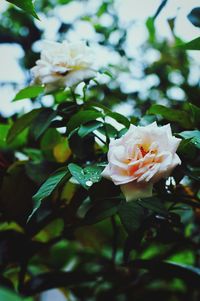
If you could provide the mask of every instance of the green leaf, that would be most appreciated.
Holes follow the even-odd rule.
[[[67,128],[69,133],[73,131],[75,129],[83,124],[87,123],[88,122],[96,120],[98,118],[102,117],[102,113],[97,111],[90,110],[86,110],[84,111],[80,111],[72,116],[69,121],[67,125]]]
[[[16,5],[18,7],[23,10],[27,13],[32,15],[34,17],[39,20],[39,18],[36,13],[34,8],[33,3],[31,0],[6,0],[12,4]]]
[[[26,144],[27,132],[26,130],[21,133],[15,138],[14,139],[9,145],[7,145],[6,141],[8,133],[11,127],[11,125],[7,124],[0,124],[0,148],[1,150],[6,149],[16,149],[21,147]]]
[[[190,120],[190,115],[188,112],[174,109],[168,108],[162,105],[156,105],[156,104],[151,106],[147,113],[150,114],[160,115],[167,120],[172,122],[176,122],[182,126],[184,128],[188,129],[192,127],[192,123]]]
[[[95,164],[97,165],[88,166],[83,169],[79,166],[77,164],[71,163],[68,166],[68,168],[71,174],[85,189],[89,189],[93,184],[99,182],[101,179],[101,174],[103,170],[104,166],[99,165]]]
[[[180,47],[187,50],[200,50],[200,37],[197,38],[187,43],[178,45],[178,47]]]
[[[121,124],[122,124],[127,128],[129,128],[130,124],[130,121],[124,116],[116,112],[111,112],[106,115],[114,119]]]
[[[119,210],[118,212],[122,223],[128,233],[131,233],[137,231],[141,226],[145,218],[145,215],[144,208],[141,206],[135,201],[131,202],[124,202],[119,206]]]
[[[161,279],[167,279],[178,278],[183,280],[188,284],[190,288],[194,287],[198,289],[199,288],[200,274],[200,268],[182,264],[178,264],[174,262],[165,262],[158,260],[135,260],[130,264],[133,268],[146,269],[150,271],[152,276],[155,277],[160,280]]]
[[[49,126],[54,118],[56,117],[56,111],[53,110],[49,108],[47,108],[40,112],[33,121],[30,128],[30,132],[36,140],[42,135]]]
[[[24,115],[17,119],[15,123],[13,124],[8,133],[7,138],[7,143],[11,143],[15,138],[18,135],[25,129],[30,126],[33,121],[43,109],[35,109],[30,112]]]
[[[166,216],[168,215],[168,212],[161,201],[157,198],[153,197],[151,198],[145,198],[138,201],[138,205],[139,204],[143,207],[151,210],[156,213]]]
[[[199,181],[200,179],[200,168],[196,167],[197,168],[189,168],[187,171],[187,175],[192,178],[192,179],[197,180]]]
[[[53,192],[64,179],[65,178],[69,178],[69,174],[68,169],[59,169],[48,178],[39,189],[37,193],[33,196],[34,206],[34,208],[28,220],[30,220],[30,219],[34,213],[40,206],[42,200],[50,196]]]
[[[17,101],[28,98],[33,98],[37,97],[44,92],[44,87],[40,86],[30,86],[28,87],[27,87],[23,89],[18,92],[13,100],[13,101]]]
[[[183,140],[182,140],[178,148],[178,152],[185,157],[189,159],[194,159],[195,155],[196,157],[196,152],[197,150],[194,144],[192,142],[191,144],[191,139],[185,139]]]
[[[84,104],[84,108],[90,109],[91,107],[96,108],[104,109],[102,110],[106,113],[110,113],[111,111],[110,109],[101,103],[99,103],[95,101],[89,101]]]
[[[27,280],[22,289],[22,293],[25,295],[36,295],[44,291],[59,287],[59,288],[63,287],[64,288],[70,288],[74,286],[77,287],[85,283],[90,283],[90,284],[100,275],[96,273],[89,273],[81,269],[82,270],[78,270],[67,272],[59,271],[55,271],[39,274],[30,278],[31,279]],[[17,301],[19,300],[14,300]]]
[[[0,300],[11,301],[26,301],[26,300],[28,301],[27,297],[26,299],[25,299],[21,297],[15,293],[9,290],[2,287],[1,289],[0,287]]]
[[[179,137],[180,136],[185,139],[190,139],[190,142],[194,144],[196,148],[197,147],[199,150],[200,148],[200,131],[196,130],[192,130],[194,131],[186,131],[179,133]]]
[[[195,264],[195,255],[193,251],[191,250],[181,250],[181,251],[175,254],[174,254],[167,259],[171,262],[174,262],[182,264],[193,265]]]
[[[116,214],[118,210],[121,200],[119,197],[110,197],[112,198],[101,199],[97,200],[95,204],[90,208],[86,214],[86,215],[83,222],[85,224],[91,224],[96,223],[102,220],[112,216]]]
[[[150,43],[153,43],[155,41],[156,33],[154,21],[154,18],[150,17],[149,17],[146,22],[146,26],[148,30],[149,34],[149,39]]]
[[[161,12],[166,5],[168,1],[169,0],[162,0],[153,17],[154,20],[158,17]]]
[[[32,181],[27,177],[25,169],[25,163],[18,161],[9,167],[6,172],[6,176],[2,180],[0,192],[0,199],[1,209],[4,214],[9,220],[16,221],[21,223],[25,222],[27,218],[27,214],[31,211],[32,207],[32,196],[35,190],[35,188]]]
[[[118,132],[115,127],[114,128],[111,124],[105,123],[104,122],[104,126],[98,129],[99,132],[105,136],[108,136],[110,138],[116,138],[116,137],[118,134]]]
[[[200,108],[193,104],[190,103],[188,104],[191,116],[191,119],[194,125],[195,126],[199,126],[200,124]]]
[[[106,75],[112,79],[113,79],[113,74],[107,69],[103,69],[99,71],[101,74],[105,74]]]
[[[82,125],[81,125],[78,131],[79,136],[83,138],[84,137],[93,132],[99,128],[103,126],[103,123],[99,121],[92,121],[86,124]]]
[[[103,2],[99,8],[97,12],[97,17],[101,17],[105,12],[106,14],[106,12],[108,8],[108,3]]]
[[[67,101],[65,100],[69,100],[71,97],[71,91],[69,90],[59,90],[57,91],[53,94],[55,101],[57,104],[60,104]]]
[[[74,156],[81,160],[90,160],[91,156],[95,155],[94,154],[94,137],[90,136],[83,137],[83,138],[79,136],[77,132],[73,132],[73,133],[69,139],[69,146]]]

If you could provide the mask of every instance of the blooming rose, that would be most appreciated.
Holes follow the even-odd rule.
[[[172,135],[170,124],[160,127],[159,128],[155,122],[147,126],[137,126],[131,125],[126,134],[120,138],[110,142],[108,154],[108,164],[102,174],[104,177],[113,181],[115,185],[120,185],[121,189],[125,196],[127,201],[130,201],[138,198],[151,196],[152,192],[153,184],[162,178],[169,176],[172,171],[181,161],[176,152],[177,149],[181,140],[173,136]]]
[[[51,91],[57,88],[62,87],[71,87],[86,79],[94,77],[96,74],[95,70],[92,68],[94,60],[92,49],[83,42],[70,43],[66,41],[62,43],[60,43],[49,41],[45,41],[44,46],[41,53],[41,58],[36,61],[36,66],[31,69],[31,72],[33,76],[33,84],[44,84],[47,91]]]

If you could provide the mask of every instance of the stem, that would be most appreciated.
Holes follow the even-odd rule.
[[[116,257],[117,248],[118,234],[118,228],[116,223],[115,216],[112,216],[111,219],[112,226],[113,230],[113,234],[112,249],[112,259],[113,263],[115,263]]]
[[[106,143],[107,147],[109,147],[110,139],[107,131],[107,127],[105,121],[105,117],[103,118],[104,120],[104,126],[106,138]]]
[[[83,88],[83,101],[86,102],[86,97],[87,85],[85,84]]]
[[[25,258],[21,263],[21,268],[19,274],[19,279],[18,284],[19,282],[18,288],[19,292],[23,289],[25,277],[27,269],[28,262],[28,258]]]
[[[106,144],[106,142],[101,139],[98,135],[93,133],[95,137],[101,141],[105,146]]]
[[[70,89],[71,91],[72,98],[75,103],[77,103],[76,96],[76,95],[73,88]]]

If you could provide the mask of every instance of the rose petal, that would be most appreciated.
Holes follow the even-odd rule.
[[[147,184],[141,183],[137,183],[136,181],[121,185],[120,187],[126,199],[126,201],[132,201],[140,198],[151,197],[152,195],[153,184],[149,183]]]
[[[109,165],[107,165],[101,174],[102,176],[103,177],[107,179],[111,180],[110,174],[110,170]]]
[[[65,77],[65,82],[66,86],[71,87],[79,83],[85,79],[88,79],[96,76],[96,71],[89,69],[82,69],[84,70],[72,71]]]

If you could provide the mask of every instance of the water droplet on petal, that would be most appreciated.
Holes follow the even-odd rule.
[[[85,185],[86,183],[86,186],[90,187],[94,184],[93,183],[92,181],[86,181]]]

